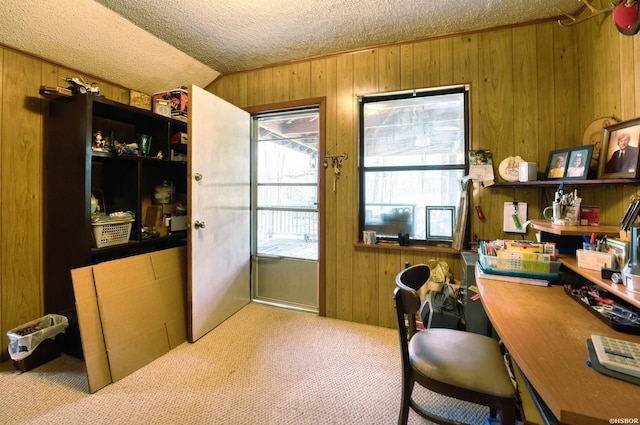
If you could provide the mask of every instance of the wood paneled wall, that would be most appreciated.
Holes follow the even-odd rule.
[[[0,87],[0,259],[1,270],[0,275],[0,359],[8,359],[6,331],[43,315],[43,226],[44,215],[42,186],[43,172],[44,133],[43,123],[47,108],[47,101],[39,95],[39,86],[44,85],[54,86],[63,84],[61,77],[81,76],[89,81],[97,81],[102,94],[110,98],[128,103],[129,90],[96,79],[72,70],[53,65],[20,52],[0,47],[0,72],[2,76]],[[66,182],[71,186],[77,182]]]
[[[327,316],[388,327],[395,326],[391,297],[395,274],[408,262],[413,264],[431,259],[432,255],[406,250],[401,251],[357,248],[357,117],[356,96],[364,94],[469,82],[472,102],[471,147],[493,150],[496,162],[516,154],[545,168],[550,150],[582,144],[582,133],[589,123],[604,115],[626,120],[640,115],[640,61],[640,39],[617,34],[610,16],[597,18],[568,29],[549,22],[377,48],[233,74],[218,79],[207,89],[241,107],[325,96],[327,109],[326,132],[327,151],[332,154],[345,152],[349,154],[335,192],[332,183],[326,185],[326,308]],[[127,103],[128,89],[108,82],[108,76],[93,78],[14,50],[0,47],[0,290],[0,356],[6,360],[7,330],[43,314],[42,229],[45,212],[42,207],[43,121],[47,103],[38,94],[39,85],[57,85],[62,77],[82,75],[86,80],[97,81],[104,96]],[[540,217],[543,205],[540,189],[491,189],[474,186],[473,203],[481,206],[486,218],[481,221],[472,213],[473,234],[480,239],[513,237],[502,232],[502,204],[513,199],[529,202],[529,217]],[[631,195],[638,193],[635,186],[619,186],[581,190],[586,203],[602,206],[602,218],[606,223],[619,221]],[[454,254],[439,257],[448,262],[456,278],[460,278],[460,258]]]
[[[357,95],[463,83],[471,84],[471,148],[492,150],[496,168],[504,158],[517,155],[545,170],[550,150],[581,145],[584,129],[595,119],[610,115],[622,121],[640,115],[640,96],[637,84],[640,68],[639,38],[619,35],[610,16],[591,20],[571,28],[562,28],[554,21],[371,49],[260,69],[223,76],[209,86],[208,90],[241,107],[322,96],[327,97],[326,142],[327,154],[348,153],[349,159],[343,163],[342,175],[334,193],[332,179],[326,183],[326,314],[331,317],[390,327],[395,326],[391,296],[396,273],[408,262],[414,264],[436,256],[407,250],[366,249],[353,246],[358,241],[357,154]],[[529,218],[540,218],[545,204],[542,190],[537,188],[484,188],[474,183],[473,202],[482,207],[486,219],[480,221],[472,210],[472,233],[476,239],[521,238],[519,234],[505,234],[502,229],[504,202],[527,201]],[[602,221],[615,223],[621,218],[630,196],[638,191],[634,186],[615,186],[605,188],[585,188],[580,190],[586,204],[602,206]],[[458,255],[440,255],[449,264],[456,278],[460,278],[461,261]],[[322,177],[333,179],[329,169]],[[536,238],[529,229],[526,239]]]

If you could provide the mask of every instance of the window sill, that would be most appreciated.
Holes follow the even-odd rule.
[[[353,245],[358,248],[381,249],[404,250],[412,251],[429,252],[437,253],[456,254],[461,252],[448,246],[440,246],[414,243],[408,246],[401,246],[396,242],[386,242],[380,241],[373,245],[365,244],[360,241]]]

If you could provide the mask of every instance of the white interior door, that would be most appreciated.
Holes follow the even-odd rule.
[[[190,181],[188,185],[188,278],[187,293],[188,341],[193,342],[221,323],[249,302],[250,296],[250,122],[248,113],[196,86],[189,86],[189,118],[188,173]]]

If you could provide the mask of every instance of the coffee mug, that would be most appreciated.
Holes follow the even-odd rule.
[[[561,214],[560,204],[554,202],[553,206],[547,206],[543,211],[543,217],[548,220],[552,222],[561,218],[563,218]]]
[[[559,203],[554,202],[553,206],[548,206],[543,211],[543,217],[548,220],[553,224],[558,225],[574,226],[578,225],[579,221],[580,210],[579,206],[564,206]]]

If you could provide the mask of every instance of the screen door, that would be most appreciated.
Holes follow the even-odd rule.
[[[261,114],[253,117],[253,171],[252,233],[254,268],[252,283],[252,296],[254,300],[317,312],[318,308],[318,254],[319,250],[318,167],[319,113],[317,108],[303,110]]]

